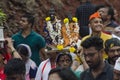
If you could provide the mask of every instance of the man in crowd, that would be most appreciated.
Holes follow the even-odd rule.
[[[101,38],[104,42],[108,39],[112,38],[112,36],[104,33],[102,31],[104,27],[103,22],[99,13],[97,12],[93,14],[92,14],[89,19],[89,27],[91,27],[92,32],[93,33],[87,36],[83,37],[82,41],[83,41],[87,38],[93,36],[97,36]],[[105,59],[107,58],[107,54],[105,52],[103,55],[104,60]]]
[[[105,26],[103,30],[105,33],[111,34],[111,32],[109,31],[111,31],[118,26],[119,26],[115,20],[114,15],[115,15],[114,10],[114,8],[110,6],[102,5],[104,6],[101,6],[98,10],[98,11],[100,14],[103,21],[104,26]]]
[[[105,43],[105,50],[108,55],[108,60],[109,64],[113,65],[114,66],[116,61],[120,56],[120,40],[119,40],[116,38],[110,38],[112,39],[108,39]]]
[[[36,80],[48,80],[48,75],[51,69],[57,68],[56,67],[56,56],[58,55],[59,51],[60,50],[56,50],[58,49],[52,46],[46,46],[46,49],[45,50],[48,56],[48,59],[45,60],[40,63],[42,64],[39,65],[35,79]]]
[[[103,44],[103,40],[100,38],[96,36],[91,36],[93,37],[90,37],[84,40],[81,44],[81,45],[83,48],[83,53],[86,61],[89,66],[89,69],[85,70],[82,74],[81,73],[80,80],[113,80],[113,69],[110,64],[104,62],[103,58],[102,57],[104,51]]]
[[[32,53],[31,59],[37,64],[37,67],[40,63],[42,58],[43,60],[46,59],[46,55],[44,49],[45,45],[45,41],[43,37],[35,32],[35,31],[32,30],[32,28],[34,24],[34,18],[32,14],[28,13],[26,13],[26,14],[22,16],[20,23],[20,27],[21,25],[20,29],[21,29],[19,32],[12,36],[12,38],[14,41],[14,47],[16,48],[18,45],[22,43],[22,44],[26,44],[30,46]]]
[[[76,10],[76,16],[78,19],[80,28],[79,33],[81,37],[83,37],[89,34],[89,32],[90,34],[88,25],[89,23],[89,16],[94,13],[95,7],[91,2],[91,0],[80,0],[81,4]]]

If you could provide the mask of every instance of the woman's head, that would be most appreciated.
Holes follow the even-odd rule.
[[[24,61],[27,61],[31,56],[31,50],[29,46],[25,44],[21,44],[17,46],[17,50],[20,55]]]
[[[77,77],[75,75],[70,69],[66,68],[61,68],[60,67],[52,69],[49,73],[48,80],[77,80]]]
[[[57,66],[59,67],[68,68],[66,67],[71,67],[73,61],[72,60],[72,56],[68,53],[59,53],[56,59]]]

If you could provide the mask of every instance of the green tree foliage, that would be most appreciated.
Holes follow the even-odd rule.
[[[6,15],[0,8],[0,26],[4,26],[3,25],[6,20]]]

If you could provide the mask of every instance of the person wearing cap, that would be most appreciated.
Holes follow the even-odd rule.
[[[47,58],[47,54],[46,56],[44,49],[46,44],[44,39],[41,35],[37,33],[32,29],[34,25],[34,19],[35,19],[33,14],[31,13],[27,13],[23,15],[22,15],[21,19],[19,23],[20,23],[20,31],[17,33],[13,35],[12,36],[13,41],[14,39],[13,43],[15,48],[18,48],[16,47],[20,44],[26,44],[30,46],[32,53],[31,58],[37,65],[38,66],[41,62],[41,60],[45,60]]]
[[[108,39],[105,43],[105,51],[108,55],[108,61],[110,64],[114,66],[115,65],[115,61],[120,57],[120,40],[119,40],[116,38],[110,38],[112,39]]]
[[[83,48],[83,54],[87,64],[88,64],[89,67],[90,68],[82,72],[80,76],[80,80],[113,80],[113,67],[108,63],[104,61],[102,56],[104,52],[103,41],[100,37],[96,36],[91,36],[93,37],[89,37],[83,41],[81,45]]]
[[[46,49],[45,49],[47,56],[48,54],[48,59],[41,62],[41,63],[38,68],[37,74],[36,75],[35,80],[48,80],[48,75],[51,69],[56,68],[56,55],[58,54],[59,50],[53,46],[46,46]]]
[[[112,80],[120,80],[120,57],[116,60],[114,68],[114,79]]]
[[[93,33],[82,38],[81,44],[82,42],[83,41],[87,38],[93,36],[97,36],[101,38],[104,42],[108,39],[112,38],[112,36],[102,32],[102,31],[104,27],[103,22],[99,13],[97,12],[96,12],[90,16],[89,19],[89,27],[91,28],[92,32]],[[104,60],[105,59],[108,57],[106,53],[104,53],[103,56]]]

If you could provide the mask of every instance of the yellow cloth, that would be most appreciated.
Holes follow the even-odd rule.
[[[112,36],[105,33],[101,32],[100,38],[104,41],[103,45],[105,43],[105,41],[111,38],[112,38]],[[86,39],[92,36],[90,35],[86,35],[88,36],[83,37],[81,43]],[[108,58],[108,56],[104,51],[103,58],[104,59]],[[105,45],[102,46],[106,47],[105,46]]]

